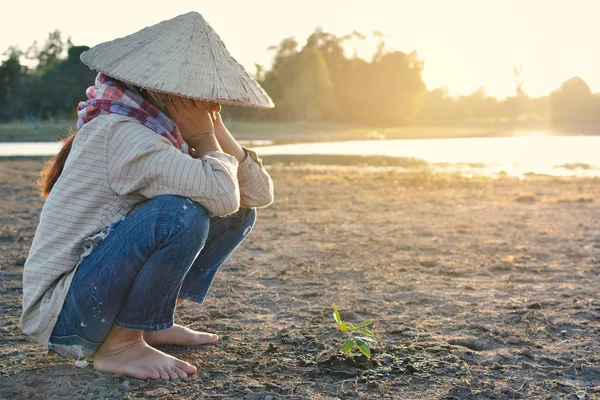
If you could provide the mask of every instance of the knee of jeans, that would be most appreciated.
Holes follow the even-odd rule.
[[[244,225],[254,226],[257,216],[257,214],[256,209],[252,208],[248,209],[241,209],[241,211],[245,211],[244,221]]]
[[[241,209],[238,211],[242,220],[241,226],[244,228],[243,236],[247,236],[252,229],[255,224],[256,219],[257,215],[256,209],[251,208],[249,209]]]
[[[159,205],[157,218],[160,223],[164,227],[168,237],[183,231],[189,233],[190,239],[197,239],[199,246],[202,246],[208,237],[210,222],[207,209],[200,204],[182,196],[170,195],[162,195],[157,197]]]

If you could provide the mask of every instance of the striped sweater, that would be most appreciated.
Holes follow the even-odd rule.
[[[184,196],[203,205],[211,216],[223,216],[236,211],[239,207],[250,208],[268,206],[273,200],[273,185],[259,158],[253,151],[245,149],[248,155],[240,164],[233,156],[220,152],[210,152],[197,159],[183,153],[171,145],[169,141],[132,118],[115,114],[110,114],[97,117],[80,129],[74,141],[62,173],[44,204],[23,273],[23,313],[21,319],[21,330],[46,348],[79,263],[90,250],[88,238],[106,230],[111,224],[135,211],[147,200],[162,194],[170,194]]]

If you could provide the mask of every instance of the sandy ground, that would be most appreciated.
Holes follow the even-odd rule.
[[[222,334],[222,342],[210,347],[164,349],[200,367],[198,374],[181,382],[145,381],[96,373],[92,368],[82,369],[46,352],[20,333],[21,274],[43,202],[35,195],[35,179],[41,160],[0,160],[0,310],[0,397],[10,399],[188,398],[227,399],[571,399],[600,399],[600,209],[600,180],[532,177],[525,179],[466,179],[441,175],[411,174],[349,166],[337,169],[304,168],[301,164],[269,166],[276,185],[276,204],[261,211],[254,232],[221,270],[205,305],[185,304],[177,318],[181,323]],[[338,304],[345,319],[354,322],[370,317],[376,340],[371,361],[356,353],[345,359],[340,350],[342,339],[331,317],[331,302]]]

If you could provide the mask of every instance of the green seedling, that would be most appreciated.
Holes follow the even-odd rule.
[[[371,338],[375,335],[367,328],[372,322],[372,320],[366,320],[357,325],[356,325],[342,321],[340,314],[335,304],[332,303],[333,311],[333,317],[339,328],[344,334],[346,339],[342,347],[343,354],[347,354],[356,347],[357,347],[360,352],[370,359],[371,357],[371,352],[368,343],[375,343],[374,339]],[[356,336],[357,332],[365,336]]]

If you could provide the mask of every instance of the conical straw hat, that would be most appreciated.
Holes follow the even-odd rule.
[[[272,100],[264,90],[250,75],[229,53],[220,38],[199,13],[191,12],[143,29],[128,36],[100,44],[83,53],[80,58],[87,66],[114,78],[151,90],[195,99],[235,105],[268,108],[274,107]]]

